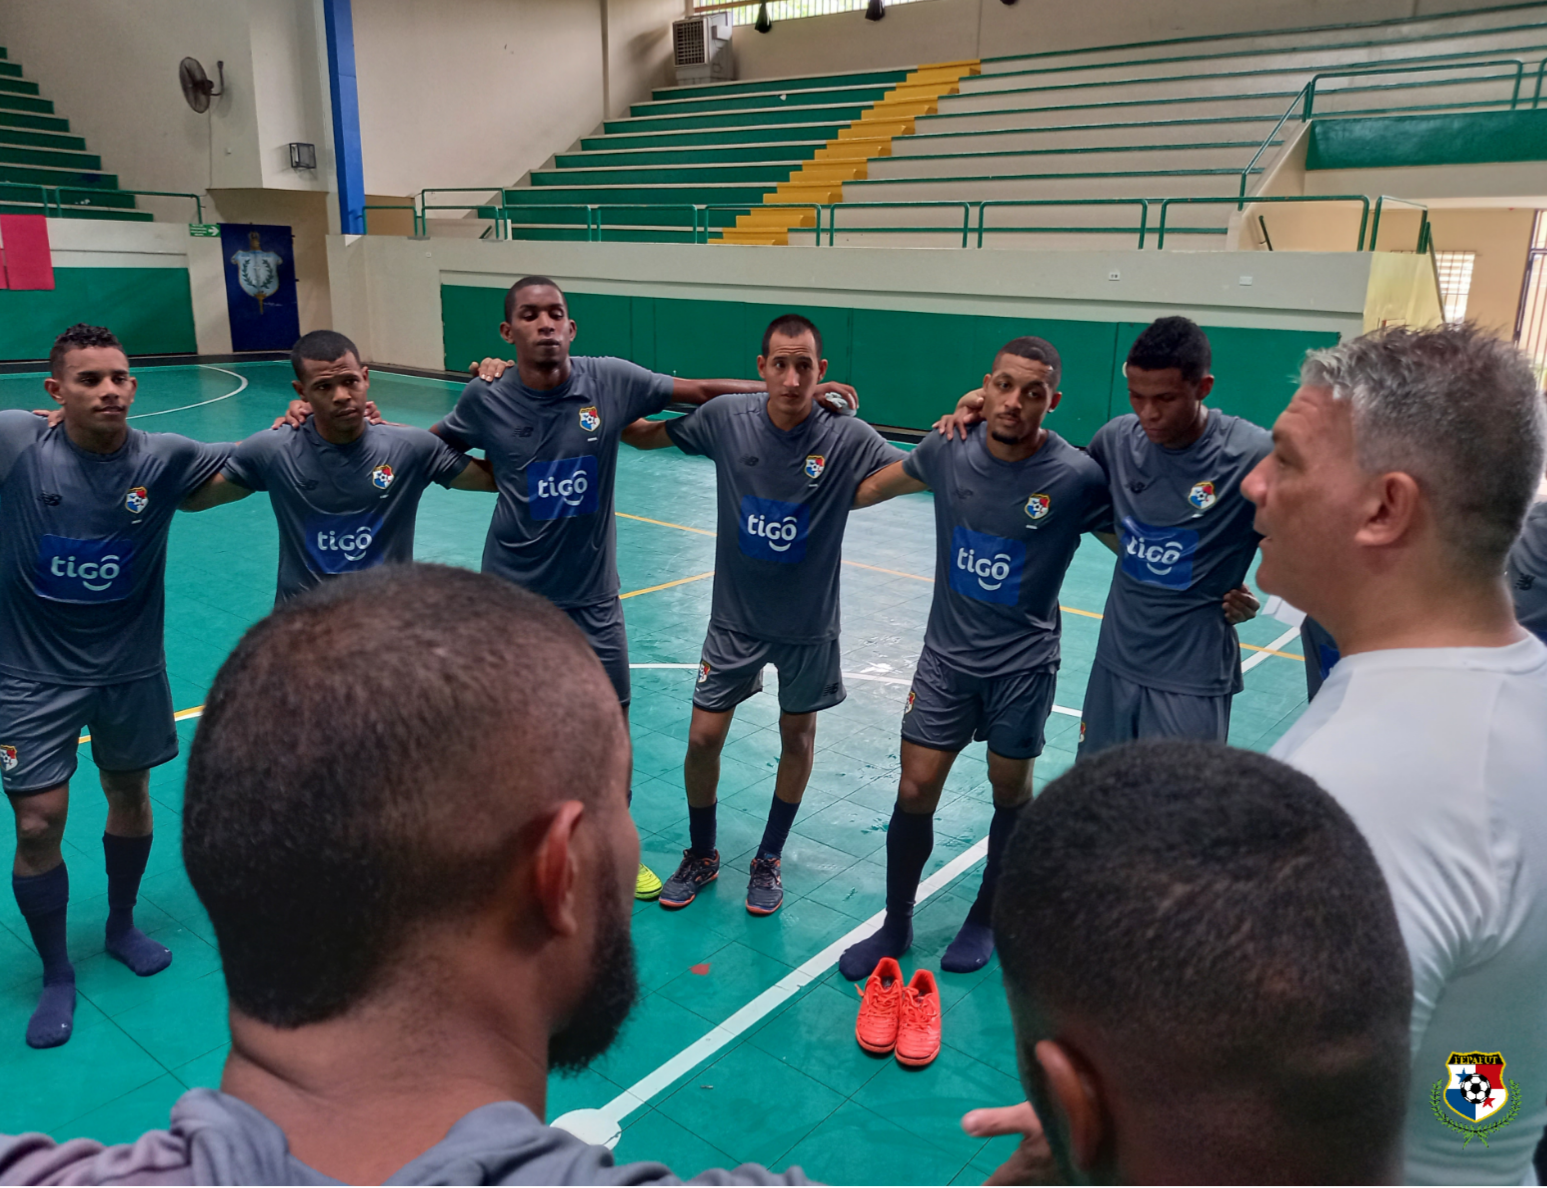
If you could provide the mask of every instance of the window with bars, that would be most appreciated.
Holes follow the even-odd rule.
[[[1530,249],[1528,253],[1517,320],[1515,338],[1517,343],[1534,361],[1539,381],[1547,380],[1547,211],[1539,211],[1536,216]]]
[[[1445,323],[1458,324],[1465,320],[1469,293],[1476,253],[1457,251],[1437,251],[1435,256]]]
[[[864,10],[868,0],[768,0],[768,17],[773,22],[816,16]],[[698,3],[694,7],[694,13],[699,15],[711,12],[730,12],[733,25],[752,25],[757,19],[759,4]],[[921,0],[886,0],[887,7],[909,3],[921,2]]]

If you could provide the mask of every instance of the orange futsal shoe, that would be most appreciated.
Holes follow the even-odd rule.
[[[941,1044],[941,1013],[937,984],[931,972],[920,968],[903,990],[895,1044],[895,1054],[899,1063],[910,1068],[924,1068],[937,1058]]]
[[[856,1037],[860,1046],[869,1053],[883,1055],[891,1053],[898,1042],[900,1012],[903,994],[902,972],[895,958],[883,957],[870,976],[861,994],[862,1002],[856,1026]]]

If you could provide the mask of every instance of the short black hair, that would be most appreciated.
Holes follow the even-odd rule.
[[[1211,344],[1199,325],[1187,317],[1169,316],[1154,320],[1135,340],[1126,359],[1126,365],[1145,370],[1177,369],[1186,383],[1196,384],[1209,373],[1212,363]]]
[[[545,276],[537,275],[527,275],[517,280],[507,291],[504,301],[504,316],[507,323],[513,322],[519,293],[524,289],[532,287],[551,287],[560,292],[567,312],[567,297],[555,281]]]
[[[232,1006],[273,1027],[295,1027],[336,1017],[389,981],[423,929],[471,915],[484,905],[525,845],[531,815],[558,797],[596,798],[617,755],[605,746],[617,702],[594,654],[565,614],[537,595],[496,577],[438,565],[391,565],[337,578],[288,603],[249,629],[217,674],[193,743],[187,769],[183,824],[184,865],[216,933]]]
[[[788,312],[775,317],[768,325],[762,335],[760,354],[766,358],[769,353],[772,337],[775,332],[788,336],[797,337],[804,332],[812,333],[818,361],[823,357],[823,340],[820,330],[813,321],[798,313]]]
[[[69,352],[74,349],[111,348],[124,352],[127,360],[127,353],[119,339],[107,328],[83,323],[77,323],[69,327],[55,339],[49,354],[49,366],[53,378],[58,379],[63,375],[64,361]]]
[[[999,349],[994,358],[994,367],[1004,354],[1011,354],[1033,361],[1043,362],[1052,369],[1052,387],[1056,391],[1061,380],[1061,358],[1056,348],[1047,340],[1034,336],[1020,336],[1011,340]]]
[[[292,349],[290,359],[297,380],[304,380],[302,360],[332,362],[349,354],[353,355],[357,363],[363,362],[359,351],[354,342],[340,332],[323,329],[310,332],[297,340]]]
[[[1385,1175],[1405,1122],[1412,979],[1393,903],[1371,849],[1349,815],[1308,776],[1263,755],[1203,742],[1168,740],[1133,743],[1100,753],[1054,780],[1025,811],[1005,850],[996,895],[994,929],[1008,993],[1051,1023],[1075,1016],[1103,1034],[1132,1071],[1175,1100],[1194,1142],[1240,1135],[1239,1121],[1214,1117],[1199,1099],[1229,1095],[1247,1117],[1262,1120],[1261,1150],[1291,1152],[1285,1177],[1300,1182],[1360,1182],[1366,1164]]]

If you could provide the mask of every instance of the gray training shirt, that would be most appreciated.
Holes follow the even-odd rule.
[[[0,1184],[155,1185],[331,1185],[339,1183],[297,1159],[289,1150],[285,1133],[261,1112],[237,1098],[206,1089],[192,1089],[172,1106],[169,1130],[147,1132],[133,1143],[106,1147],[86,1138],[57,1143],[41,1133],[0,1137]],[[441,1140],[383,1181],[390,1185],[664,1185],[683,1183],[658,1162],[615,1165],[607,1147],[589,1145],[565,1131],[542,1124],[524,1105],[509,1100],[478,1107],[455,1122]],[[710,1185],[808,1185],[798,1168],[779,1175],[748,1163],[733,1170],[710,1169],[688,1183]]]
[[[1200,696],[1220,696],[1242,689],[1238,640],[1221,607],[1224,594],[1242,583],[1261,537],[1252,527],[1256,508],[1240,494],[1241,481],[1271,449],[1271,433],[1249,422],[1210,409],[1204,433],[1191,445],[1178,451],[1151,444],[1133,413],[1112,419],[1094,435],[1088,450],[1107,475],[1121,550],[1102,621],[1095,663],[1140,685],[1161,691]]]
[[[229,444],[208,444],[170,433],[147,433],[131,428],[123,447],[109,455],[94,454],[72,444],[63,425],[50,429],[45,419],[24,411],[0,410],[0,673],[31,680],[77,686],[109,685],[155,675],[164,670],[164,573],[168,530],[179,503],[216,474],[230,451]]]
[[[1547,501],[1540,501],[1533,504],[1527,513],[1520,536],[1510,550],[1507,563],[1507,573],[1518,622],[1547,643]]]
[[[1051,430],[1037,454],[1015,463],[994,458],[987,445],[987,426],[978,422],[965,442],[931,433],[904,460],[903,471],[934,489],[937,574],[924,644],[957,671],[988,678],[1057,666],[1060,654],[1059,590],[1083,532],[1106,527],[1111,518],[1106,476],[1095,462]]]
[[[865,477],[906,456],[859,418],[828,413],[818,408],[791,431],[779,430],[768,417],[766,393],[720,396],[667,426],[671,441],[686,453],[706,455],[717,463],[718,527],[711,624],[769,642],[804,644],[835,640],[839,632],[839,573],[843,534],[856,490]]]
[[[570,378],[554,389],[539,392],[522,385],[515,367],[490,384],[476,379],[467,385],[452,412],[436,427],[453,446],[484,449],[500,493],[486,541],[482,568],[543,595],[562,608],[593,606],[618,595],[614,523],[614,482],[620,434],[635,419],[659,412],[672,400],[674,377],[651,372],[628,361],[610,357],[572,357]]]
[[[221,471],[226,479],[254,491],[268,491],[280,536],[276,603],[282,602],[334,575],[412,559],[415,519],[421,494],[431,481],[448,487],[471,462],[429,431],[404,426],[367,424],[360,438],[342,445],[327,442],[310,419],[301,429],[262,430],[236,445]]]

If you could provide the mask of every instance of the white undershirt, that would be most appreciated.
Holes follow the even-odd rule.
[[[1413,1184],[1530,1183],[1531,1157],[1547,1122],[1547,646],[1533,637],[1507,647],[1386,650],[1342,657],[1307,710],[1270,753],[1312,776],[1344,806],[1367,837],[1390,886],[1414,973],[1413,1058],[1406,1137],[1405,1181]],[[1447,1055],[1473,1051],[1503,1052],[1506,1082],[1518,1082],[1520,1111],[1513,1122],[1471,1143],[1436,1119],[1430,1098],[1434,1083],[1447,1077]]]

